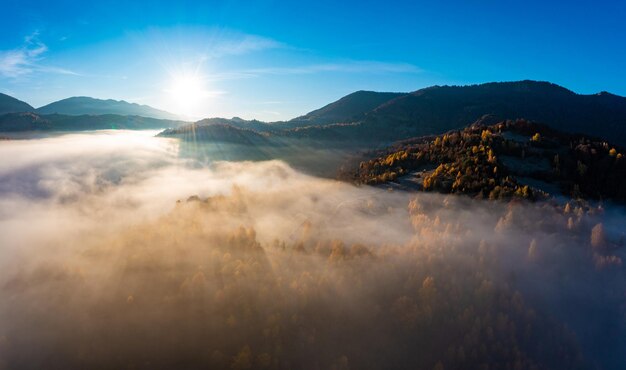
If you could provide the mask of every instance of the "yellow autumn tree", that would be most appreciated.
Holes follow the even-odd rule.
[[[248,369],[252,368],[252,352],[249,346],[245,345],[239,352],[236,356],[235,355],[231,364],[231,369],[236,370]]]

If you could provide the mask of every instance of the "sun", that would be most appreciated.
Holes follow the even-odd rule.
[[[182,74],[178,75],[172,76],[169,86],[166,90],[172,103],[174,104],[179,112],[183,114],[191,114],[198,109],[203,102],[209,95],[204,84],[204,79],[200,76],[189,74]]]
[[[183,76],[176,78],[173,82],[170,92],[175,100],[179,102],[191,102],[196,101],[202,98],[204,91],[203,87],[201,83],[198,79],[191,76]]]

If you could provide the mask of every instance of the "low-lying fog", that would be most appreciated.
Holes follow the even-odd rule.
[[[624,215],[618,206],[589,207],[479,201],[465,197],[404,193],[351,185],[299,173],[281,161],[199,163],[180,157],[177,140],[153,137],[153,132],[106,131],[0,142],[0,369],[138,368],[409,369],[566,369],[587,368],[620,369],[626,361],[626,282],[624,266]]]

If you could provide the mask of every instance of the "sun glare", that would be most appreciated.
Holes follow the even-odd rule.
[[[204,84],[202,77],[200,76],[188,74],[183,74],[172,77],[169,88],[166,91],[179,113],[190,115],[194,114],[209,95]]]

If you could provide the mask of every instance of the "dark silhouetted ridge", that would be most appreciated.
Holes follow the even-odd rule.
[[[187,122],[136,116],[107,114],[99,115],[81,115],[77,116],[56,114],[42,115],[30,112],[24,112],[20,113],[11,113],[0,115],[0,132],[41,131],[77,131],[92,130],[115,129],[136,129],[140,130],[144,129],[164,129],[179,126]]]
[[[22,101],[8,95],[0,93],[0,114],[12,113],[27,112],[33,112],[34,108],[28,104]]]
[[[334,123],[348,123],[357,121],[363,119],[366,113],[376,108],[382,104],[398,97],[406,95],[405,93],[373,92],[374,91],[357,91],[323,107],[296,118],[288,122],[300,125],[305,124],[316,125]]]

